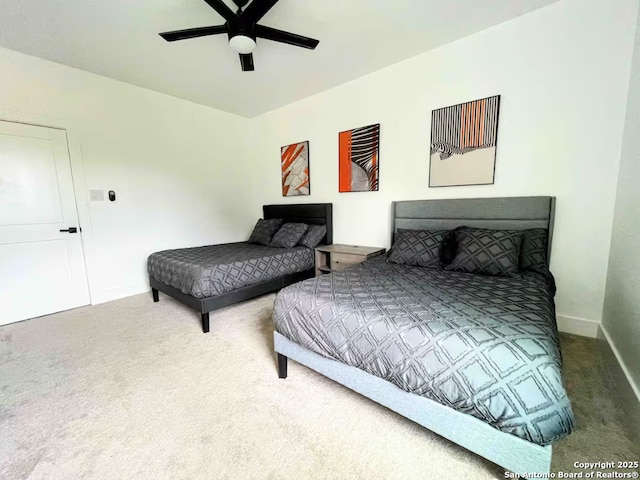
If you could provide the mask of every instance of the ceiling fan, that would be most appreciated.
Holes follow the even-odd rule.
[[[238,10],[235,14],[222,0],[203,0],[225,19],[226,23],[222,25],[193,28],[175,31],[160,33],[161,37],[170,42],[192,38],[228,33],[230,47],[239,54],[241,65],[243,71],[254,71],[254,66],[252,53],[256,46],[256,39],[260,38],[315,50],[320,41],[310,38],[257,24],[260,20],[279,0],[254,0],[245,8],[249,0],[232,0],[238,6]]]

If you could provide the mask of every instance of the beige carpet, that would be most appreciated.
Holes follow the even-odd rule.
[[[154,304],[148,294],[0,327],[0,479],[310,479],[314,478],[411,479],[505,478],[501,469],[376,404],[291,361],[288,380],[278,380],[273,353],[271,313],[273,294],[211,314],[211,334],[201,334],[198,314],[161,294],[161,303]],[[555,446],[553,470],[575,471],[573,461],[601,461],[638,459],[637,448],[621,433],[613,399],[604,399],[596,369],[589,370],[591,340],[565,336],[565,360],[571,395],[578,418],[579,431]]]

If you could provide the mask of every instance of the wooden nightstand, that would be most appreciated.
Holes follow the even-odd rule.
[[[339,271],[351,266],[361,263],[368,259],[385,253],[386,249],[378,247],[372,247],[338,244],[322,245],[315,248],[315,275],[317,276],[323,273],[329,273],[333,271]]]

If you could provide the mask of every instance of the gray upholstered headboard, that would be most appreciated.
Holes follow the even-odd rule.
[[[513,229],[548,228],[547,266],[549,264],[551,248],[555,210],[555,197],[543,196],[534,197],[513,197],[491,198],[401,201],[393,203],[393,224],[392,240],[398,228],[431,230],[440,229],[454,229],[462,225],[479,228],[499,229]]]

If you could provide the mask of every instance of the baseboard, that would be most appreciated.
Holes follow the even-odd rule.
[[[601,324],[599,329],[602,335],[598,335],[598,338],[606,340],[614,355],[631,388],[635,394],[637,398],[639,405],[640,403],[640,389],[635,383],[626,365],[619,352],[608,333],[607,329]]]
[[[131,296],[151,291],[148,283],[127,285],[101,291],[96,292],[94,291],[91,292],[91,304],[95,305]]]
[[[558,331],[588,337],[593,338],[597,338],[599,323],[594,321],[565,315],[556,315]]]
[[[625,413],[625,420],[624,424],[625,428],[636,442],[640,445],[640,389],[631,376],[629,371],[625,363],[605,327],[601,325],[598,332],[598,339],[599,351],[602,356],[604,362],[604,366],[615,385],[617,392],[617,401]]]

